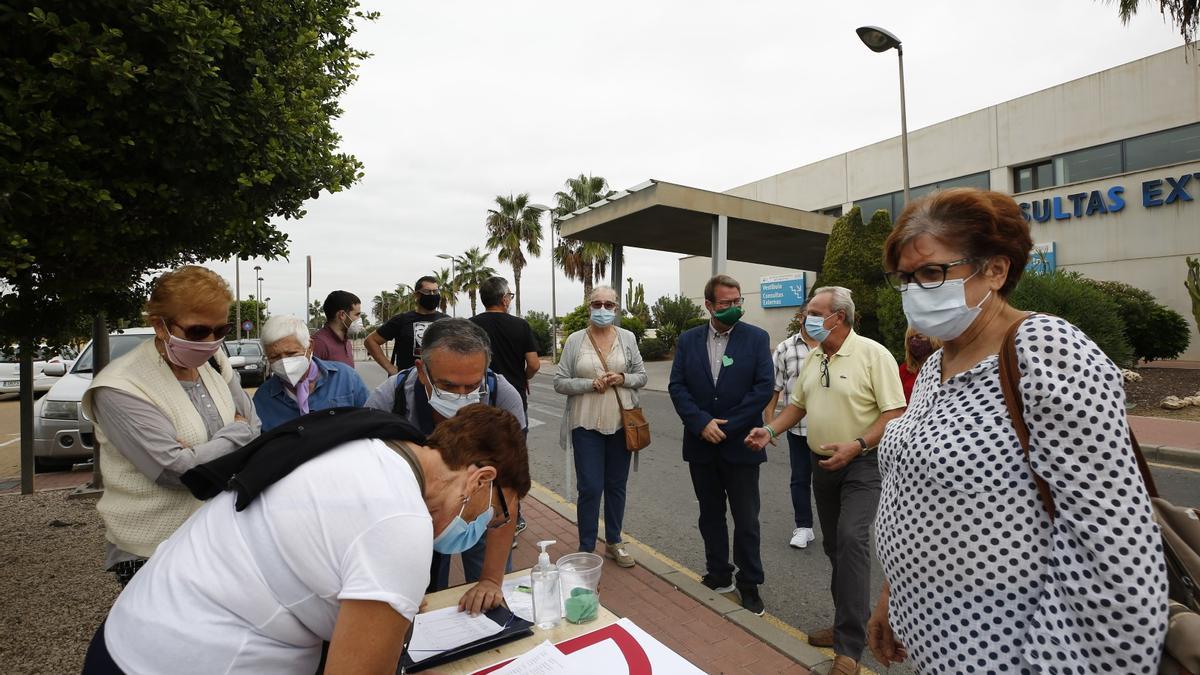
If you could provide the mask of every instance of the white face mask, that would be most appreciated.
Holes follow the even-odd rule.
[[[271,363],[271,372],[287,382],[294,388],[305,375],[308,371],[310,367],[310,360],[305,356],[291,356],[278,359]]]
[[[924,335],[946,341],[956,339],[969,328],[981,312],[981,308],[991,295],[991,291],[974,307],[967,306],[965,294],[965,282],[976,275],[963,279],[947,280],[939,287],[932,289],[925,289],[914,283],[909,284],[902,294],[903,308],[908,321],[914,330]]]

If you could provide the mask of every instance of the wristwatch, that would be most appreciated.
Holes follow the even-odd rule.
[[[861,450],[860,455],[863,455],[869,452],[870,448],[864,439],[865,438],[859,437],[855,439],[860,445]]]

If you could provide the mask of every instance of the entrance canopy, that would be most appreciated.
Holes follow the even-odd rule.
[[[575,239],[712,257],[714,274],[723,272],[728,259],[796,269],[821,270],[825,247],[834,218],[774,204],[655,180],[651,180],[578,210],[559,219],[561,236]],[[620,266],[614,265],[614,287],[619,288]]]

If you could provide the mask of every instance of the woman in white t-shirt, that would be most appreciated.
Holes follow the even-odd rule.
[[[313,673],[318,666],[323,641],[330,641],[327,672],[395,673],[403,640],[428,585],[431,552],[455,553],[470,547],[490,528],[502,526],[517,506],[504,503],[501,485],[524,497],[530,487],[527,451],[519,423],[509,412],[477,403],[439,425],[425,446],[407,442],[366,439],[343,443],[304,462],[261,492],[241,512],[234,509],[239,494],[226,491],[207,502],[165,542],[119,597],[91,644],[83,673]]]

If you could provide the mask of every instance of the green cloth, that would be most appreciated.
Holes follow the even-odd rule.
[[[569,622],[578,624],[588,622],[597,618],[599,605],[598,596],[589,589],[577,587],[571,590],[571,596],[565,601],[566,617]]]

